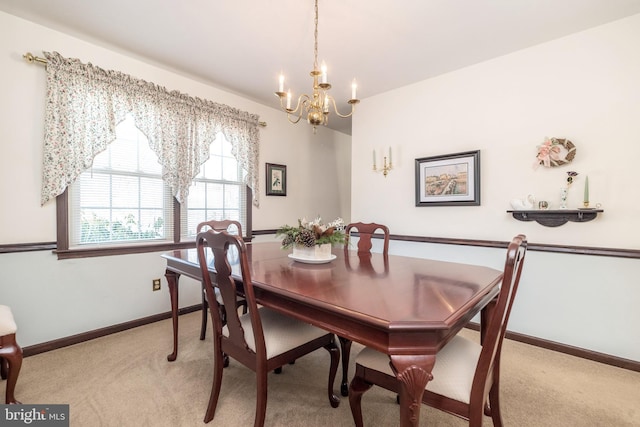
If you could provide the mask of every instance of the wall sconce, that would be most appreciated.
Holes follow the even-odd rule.
[[[373,151],[373,171],[376,172],[382,172],[385,178],[390,170],[392,169],[392,153],[391,148],[389,148],[388,157],[388,164],[387,161],[387,156],[383,156],[383,165],[381,169],[378,169],[376,165],[376,153],[374,149]]]

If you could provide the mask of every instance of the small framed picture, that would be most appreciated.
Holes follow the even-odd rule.
[[[286,186],[287,182],[286,169],[286,165],[274,164],[270,163],[266,163],[266,195],[282,196],[286,196]]]
[[[416,206],[459,206],[480,205],[480,150],[452,154],[420,158],[415,160],[415,188]]]

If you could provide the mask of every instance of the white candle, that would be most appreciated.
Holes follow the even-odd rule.
[[[284,75],[282,74],[280,74],[279,79],[279,92],[282,93],[284,92]]]
[[[584,194],[584,202],[587,203],[589,202],[589,182],[588,177],[587,175],[585,179]]]
[[[351,86],[352,90],[351,100],[352,99],[358,99],[356,98],[356,94],[357,84],[355,79],[354,79]]]
[[[323,61],[321,65],[321,83],[327,83],[327,67],[325,62]]]
[[[390,146],[389,148],[389,162],[390,166],[392,162],[392,151]]]
[[[290,109],[291,107],[291,94],[290,89],[287,93],[287,105],[286,103],[287,107],[285,108]]]
[[[328,95],[325,95],[323,107],[323,111],[326,112],[330,111],[329,110],[329,100]]]
[[[373,150],[373,169],[376,169],[376,157],[375,150]]]

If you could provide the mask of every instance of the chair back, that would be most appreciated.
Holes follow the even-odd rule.
[[[513,238],[508,247],[501,287],[497,300],[488,319],[482,319],[488,321],[484,334],[481,338],[482,348],[478,361],[471,391],[471,402],[482,402],[493,384],[494,376],[499,379],[499,368],[502,343],[505,335],[512,306],[518,287],[527,247],[526,237],[521,234]],[[480,397],[480,399],[474,399],[474,395]]]
[[[345,229],[345,234],[347,238],[347,241],[344,247],[346,252],[348,250],[350,233],[354,228],[359,234],[359,238],[357,247],[358,249],[358,254],[371,252],[372,244],[372,237],[375,231],[379,229],[383,232],[384,236],[383,251],[383,255],[388,255],[389,239],[389,230],[387,226],[381,224],[356,222],[348,224]]]
[[[220,231],[211,229],[200,233],[196,237],[198,258],[208,301],[212,304],[211,316],[214,327],[214,339],[217,345],[221,345],[223,351],[232,353],[234,358],[242,360],[247,360],[257,355],[260,361],[266,359],[266,349],[262,325],[258,311],[251,277],[246,245],[240,236],[233,235],[224,230]],[[248,311],[251,321],[253,336],[245,337],[245,332],[241,324],[240,317],[237,310],[226,310],[226,325],[222,324],[222,320],[218,314],[220,309],[219,303],[215,296],[214,286],[218,288],[224,307],[235,307],[238,290],[238,282],[233,278],[241,276],[243,293],[247,302]],[[207,250],[213,254],[213,266],[215,270],[215,282],[211,277],[210,267],[211,257],[207,258]],[[247,339],[254,341],[251,346],[247,343]],[[255,354],[251,352],[250,347],[255,348]],[[223,325],[227,329],[223,336]],[[235,269],[230,264],[232,258]]]
[[[196,229],[196,233],[200,233],[202,231],[206,229],[212,229],[218,231],[237,231],[234,233],[243,238],[242,227],[239,221],[224,219],[226,220],[211,220],[202,222],[198,224]]]

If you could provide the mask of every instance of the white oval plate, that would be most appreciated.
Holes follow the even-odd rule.
[[[292,255],[294,254],[289,254],[288,257],[293,260],[298,262],[310,264],[323,264],[328,263],[336,259],[337,255],[331,254],[331,258],[318,260],[319,259],[302,258]]]

